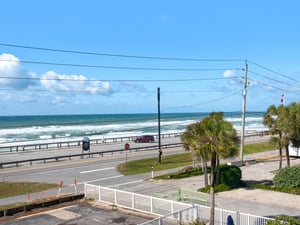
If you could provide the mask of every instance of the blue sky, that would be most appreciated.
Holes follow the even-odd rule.
[[[173,1],[129,1],[102,1],[98,0],[74,1],[61,0],[43,1],[26,0],[28,1],[5,1],[1,3],[0,68],[0,115],[70,114],[93,113],[157,113],[157,88],[160,87],[161,97],[161,112],[200,112],[223,111],[242,111],[243,80],[245,64],[248,63],[247,102],[247,111],[265,111],[272,104],[279,105],[281,96],[285,95],[285,104],[299,100],[300,76],[300,58],[299,1],[261,1],[257,0],[247,1]],[[96,54],[78,54],[85,53],[98,53]]]

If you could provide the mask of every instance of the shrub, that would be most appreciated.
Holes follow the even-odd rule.
[[[215,190],[216,194],[218,192],[227,191],[231,189],[243,186],[245,185],[241,179],[242,175],[240,168],[236,166],[222,165],[220,168],[220,183],[216,185],[215,186]],[[200,191],[203,192],[208,193],[210,192],[210,188],[208,187],[204,188],[201,188]]]
[[[274,176],[273,181],[275,185],[275,187],[280,188],[293,188],[300,189],[300,167],[287,167],[282,169]]]
[[[194,170],[193,166],[187,166],[182,169],[182,173],[188,173]]]
[[[265,224],[268,225],[280,225],[284,224],[289,225],[300,225],[300,220],[298,219],[296,219],[290,216],[282,215],[277,217],[276,217],[274,221],[269,221]]]
[[[239,167],[235,166],[234,166],[225,165],[220,167],[220,184],[224,184],[230,187],[231,188],[236,188],[241,186],[242,185],[241,176],[242,178],[242,173]]]

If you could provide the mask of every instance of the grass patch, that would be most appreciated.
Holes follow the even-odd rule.
[[[58,187],[58,184],[41,183],[37,182],[0,182],[0,198],[4,198],[14,196],[26,194],[30,193],[43,191],[51,188],[55,188]]]
[[[272,150],[276,149],[276,145],[275,144],[271,144],[268,142],[260,142],[262,143],[258,143],[248,144],[244,146],[244,153],[245,155],[250,154],[261,152]]]
[[[125,175],[130,175],[143,173],[150,172],[152,167],[154,167],[155,171],[165,170],[168,169],[181,167],[189,165],[191,165],[192,161],[192,158],[191,153],[185,153],[172,155],[164,156],[162,158],[162,162],[160,165],[158,162],[158,157],[143,159],[140,160],[128,161],[126,165],[126,163],[119,164],[117,170],[121,173]]]
[[[195,169],[187,171],[181,170],[180,170],[176,172],[172,173],[165,174],[158,176],[154,177],[157,179],[180,179],[190,177],[202,175],[204,173],[200,170],[202,169],[197,168]]]
[[[117,169],[121,173],[125,175],[130,175],[150,172],[152,165],[155,169],[155,171],[163,170],[187,166],[192,164],[192,158],[191,153],[187,152],[182,152],[184,153],[173,155],[163,156],[161,165],[158,162],[158,157],[143,159],[139,160],[129,161],[126,163],[119,164]],[[259,152],[267,151],[276,149],[275,145],[271,144],[267,142],[260,143],[250,144],[245,145],[244,150],[244,154],[251,154]],[[189,176],[184,176],[187,177]]]
[[[255,189],[270,190],[280,192],[291,194],[299,195],[300,193],[300,189],[296,188],[287,188],[289,187],[281,188],[272,186],[258,183],[254,184],[247,184],[247,187]]]

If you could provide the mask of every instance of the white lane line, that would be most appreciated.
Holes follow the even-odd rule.
[[[134,181],[125,183],[118,184],[110,186],[108,187],[112,188],[121,186],[135,183],[143,182],[143,180],[138,180]]]
[[[107,168],[97,169],[85,171],[81,171],[80,174],[92,173],[95,172],[107,170],[116,169],[113,167],[109,167]]]
[[[125,176],[123,175],[118,175],[116,176],[110,177],[98,179],[86,181],[84,182],[76,183],[79,185],[80,184],[89,183],[93,183],[93,182],[106,180],[118,178]],[[70,186],[75,186],[73,185],[72,185]]]

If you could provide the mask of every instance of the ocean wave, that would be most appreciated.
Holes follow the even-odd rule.
[[[33,118],[29,121],[26,122],[27,126],[22,125],[18,126],[18,123],[8,125],[0,130],[0,143],[14,142],[19,141],[27,141],[57,139],[72,139],[74,138],[78,140],[85,136],[94,137],[121,137],[136,136],[144,134],[157,134],[158,130],[158,120],[152,115],[137,114],[139,115],[117,115],[115,120],[112,114],[108,119],[105,115],[101,121],[101,116],[97,116],[97,122],[94,115],[89,121],[87,116],[83,116],[86,122],[82,123],[82,119],[79,115],[68,124],[64,121],[69,117],[64,116],[58,124],[49,124],[49,121],[45,121],[43,126],[43,120],[46,117],[40,117],[37,123]],[[200,116],[192,114],[182,114],[175,116],[163,117],[160,122],[161,128],[161,133],[180,133],[185,131],[187,125],[200,121],[199,120]],[[245,130],[266,130],[262,123],[262,117],[255,116],[253,117],[246,117]],[[224,119],[233,123],[236,130],[241,130],[241,125],[242,119],[238,114],[234,115],[231,115]],[[13,123],[12,119],[9,123]]]

